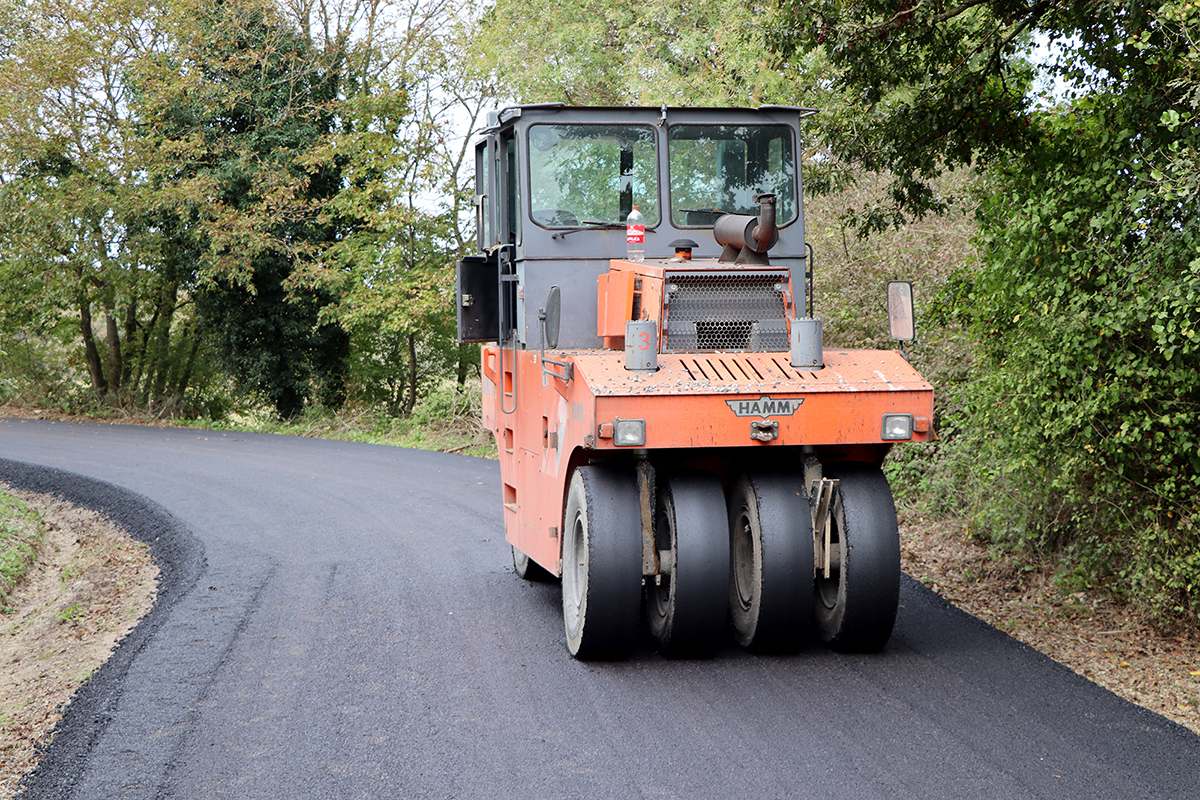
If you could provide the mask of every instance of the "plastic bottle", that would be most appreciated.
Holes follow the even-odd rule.
[[[635,205],[627,218],[627,260],[633,262],[643,262],[645,250],[645,224],[644,217]]]

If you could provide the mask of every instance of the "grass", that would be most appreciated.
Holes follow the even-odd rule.
[[[65,622],[74,622],[80,620],[84,617],[84,613],[80,604],[76,603],[56,612],[56,615],[59,620]]]
[[[0,489],[0,612],[11,613],[8,600],[13,589],[21,582],[36,559],[37,547],[42,537],[39,517],[20,500]]]
[[[402,417],[392,416],[376,409],[349,405],[337,411],[314,405],[292,420],[280,420],[267,405],[244,407],[221,418],[182,418],[113,406],[96,406],[77,412],[17,405],[0,406],[0,415],[89,422],[182,427],[210,430],[277,434],[378,444],[454,453],[494,459],[496,455],[494,439],[481,425],[481,396],[477,385],[461,392],[454,381],[448,380],[424,397],[410,416]]]
[[[481,396],[475,387],[461,393],[452,381],[448,381],[423,399],[409,417],[395,417],[370,409],[348,407],[335,412],[318,406],[309,408],[299,418],[281,421],[266,409],[231,415],[226,419],[177,421],[181,425],[216,430],[268,433],[369,443],[454,453],[490,458],[496,458],[494,439],[481,425]]]

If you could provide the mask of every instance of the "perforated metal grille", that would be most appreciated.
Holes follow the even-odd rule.
[[[787,278],[786,272],[755,272],[751,273],[668,273],[666,278],[667,308],[663,347],[664,352],[711,351],[741,351],[762,352],[788,350],[783,293]]]

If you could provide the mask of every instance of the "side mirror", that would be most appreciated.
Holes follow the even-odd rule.
[[[888,285],[888,314],[891,337],[896,340],[905,341],[915,340],[914,310],[912,284],[907,281],[890,281]]]
[[[557,349],[560,329],[561,313],[561,297],[560,288],[556,285],[550,288],[545,301],[545,306],[541,309],[539,316],[543,323],[543,337],[545,346],[552,350]]]

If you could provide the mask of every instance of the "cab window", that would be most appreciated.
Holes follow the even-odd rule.
[[[758,215],[760,206],[752,199],[759,193],[774,193],[777,197],[777,224],[784,225],[794,220],[797,216],[795,150],[791,128],[779,125],[675,125],[668,131],[668,151],[670,178],[670,210],[672,223],[679,227],[711,227],[719,216],[725,213]]]
[[[660,222],[657,157],[653,127],[644,125],[565,125],[535,124],[528,131],[530,209],[533,222],[543,228],[570,228],[592,225],[623,224],[633,206],[637,206],[651,227]]]

